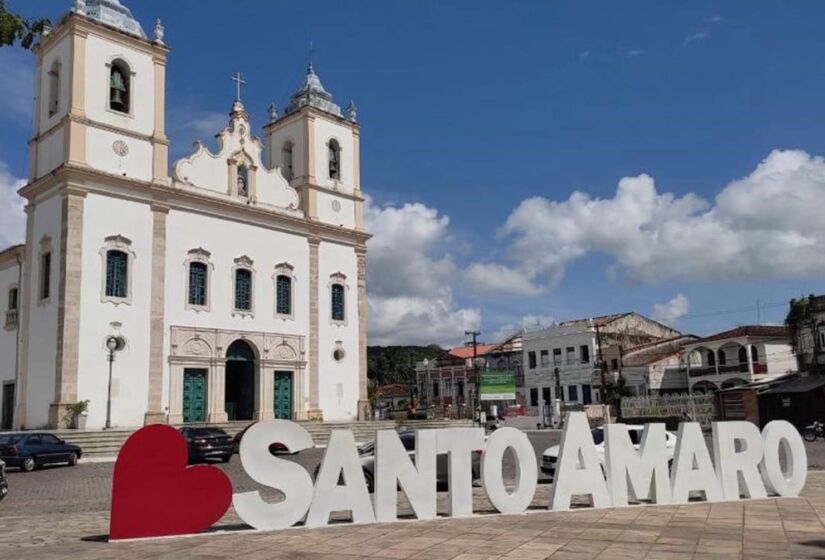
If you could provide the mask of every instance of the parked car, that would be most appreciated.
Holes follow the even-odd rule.
[[[370,493],[374,492],[375,466],[375,442],[370,442],[358,444],[358,450],[366,484]],[[436,478],[438,486],[446,486],[448,482],[448,454],[437,454],[436,463]],[[415,431],[403,431],[398,434],[401,441],[409,456],[414,460],[415,452]],[[472,481],[480,479],[480,461],[482,449],[472,451]],[[314,470],[316,479],[321,465]],[[343,484],[343,480],[339,477],[339,484]]]
[[[559,445],[555,445],[545,450],[542,457],[541,470],[543,473],[553,477],[555,473],[559,449]],[[600,462],[603,467],[605,454],[604,447],[604,428],[600,426],[591,430],[597,453]],[[634,449],[638,450],[641,442],[644,426],[640,425],[627,425],[627,427]],[[669,467],[672,462],[674,455],[677,438],[673,432],[666,431],[666,445]]]
[[[219,428],[207,427],[183,427],[179,429],[186,442],[188,450],[188,462],[192,464],[205,462],[210,459],[218,459],[225,463],[230,462],[233,452],[233,445],[230,436],[223,430]]]
[[[249,428],[255,424],[253,423],[248,425],[241,431],[235,434],[232,440],[233,444],[233,453],[239,453],[241,440]],[[287,447],[281,443],[275,442],[268,447],[271,454],[275,455],[279,453],[288,453]]]
[[[8,493],[8,482],[6,474],[6,466],[4,461],[0,460],[0,502],[5,498]]]
[[[30,472],[43,465],[59,463],[66,463],[70,466],[76,465],[83,454],[81,448],[73,444],[69,444],[52,434],[39,432],[0,433],[0,459],[9,467],[17,467],[26,472]]]

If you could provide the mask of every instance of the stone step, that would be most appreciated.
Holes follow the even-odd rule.
[[[328,442],[331,431],[337,429],[347,429],[352,431],[356,441],[369,441],[374,439],[376,430],[400,428],[419,429],[430,429],[446,427],[469,426],[473,423],[468,420],[421,420],[407,422],[385,421],[351,422],[298,422],[308,431],[316,445],[324,445]],[[82,447],[84,457],[114,457],[131,434],[139,428],[119,428],[110,430],[60,430],[51,432],[68,442]],[[244,429],[251,422],[230,422],[210,425],[222,429],[232,436]]]

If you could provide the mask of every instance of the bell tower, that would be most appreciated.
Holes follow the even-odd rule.
[[[359,231],[363,230],[363,198],[360,185],[360,130],[354,103],[350,103],[345,116],[324,87],[310,62],[301,86],[292,95],[282,116],[278,115],[274,106],[270,108],[270,123],[264,127],[270,167],[279,168],[282,174],[301,194],[302,207],[307,219]]]
[[[36,49],[36,85],[35,132],[30,144],[30,180],[35,181],[63,166],[81,168],[146,182],[168,183],[168,140],[165,133],[165,76],[168,51],[163,42],[164,29],[158,20],[150,41],[129,9],[117,0],[76,0],[74,7],[42,41]]]

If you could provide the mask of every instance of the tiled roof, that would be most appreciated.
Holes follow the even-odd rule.
[[[782,338],[787,339],[789,335],[786,327],[782,326],[764,325],[750,325],[739,327],[702,338],[695,342],[706,342],[731,338],[735,338],[747,336],[754,337]]]
[[[631,314],[632,313],[622,313],[618,314],[614,314],[582,319],[578,319],[560,322],[560,326],[587,326],[591,324],[591,320],[594,326],[598,325],[600,327]]]
[[[391,384],[378,387],[377,392],[377,398],[387,398],[408,397],[411,395],[412,389],[410,386],[401,384]]]
[[[468,346],[462,346],[450,349],[447,353],[454,357],[462,359],[473,358],[473,345]],[[481,356],[489,352],[498,347],[498,344],[478,344],[476,348],[477,355]]]
[[[639,366],[652,364],[674,355],[678,355],[682,347],[697,340],[697,337],[690,335],[689,334],[644,344],[630,349],[623,355],[623,366]]]

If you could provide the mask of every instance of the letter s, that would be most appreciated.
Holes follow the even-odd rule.
[[[312,438],[304,428],[297,424],[287,420],[274,419],[258,422],[249,428],[242,438],[240,446],[240,460],[245,471],[255,482],[280,490],[285,496],[283,501],[276,503],[268,503],[262,500],[258,491],[233,494],[233,506],[240,518],[249,525],[260,530],[274,530],[288,528],[303,518],[309,508],[313,493],[313,482],[305,468],[294,462],[274,457],[269,451],[269,446],[273,443],[281,443],[291,452],[296,452],[313,447]]]

